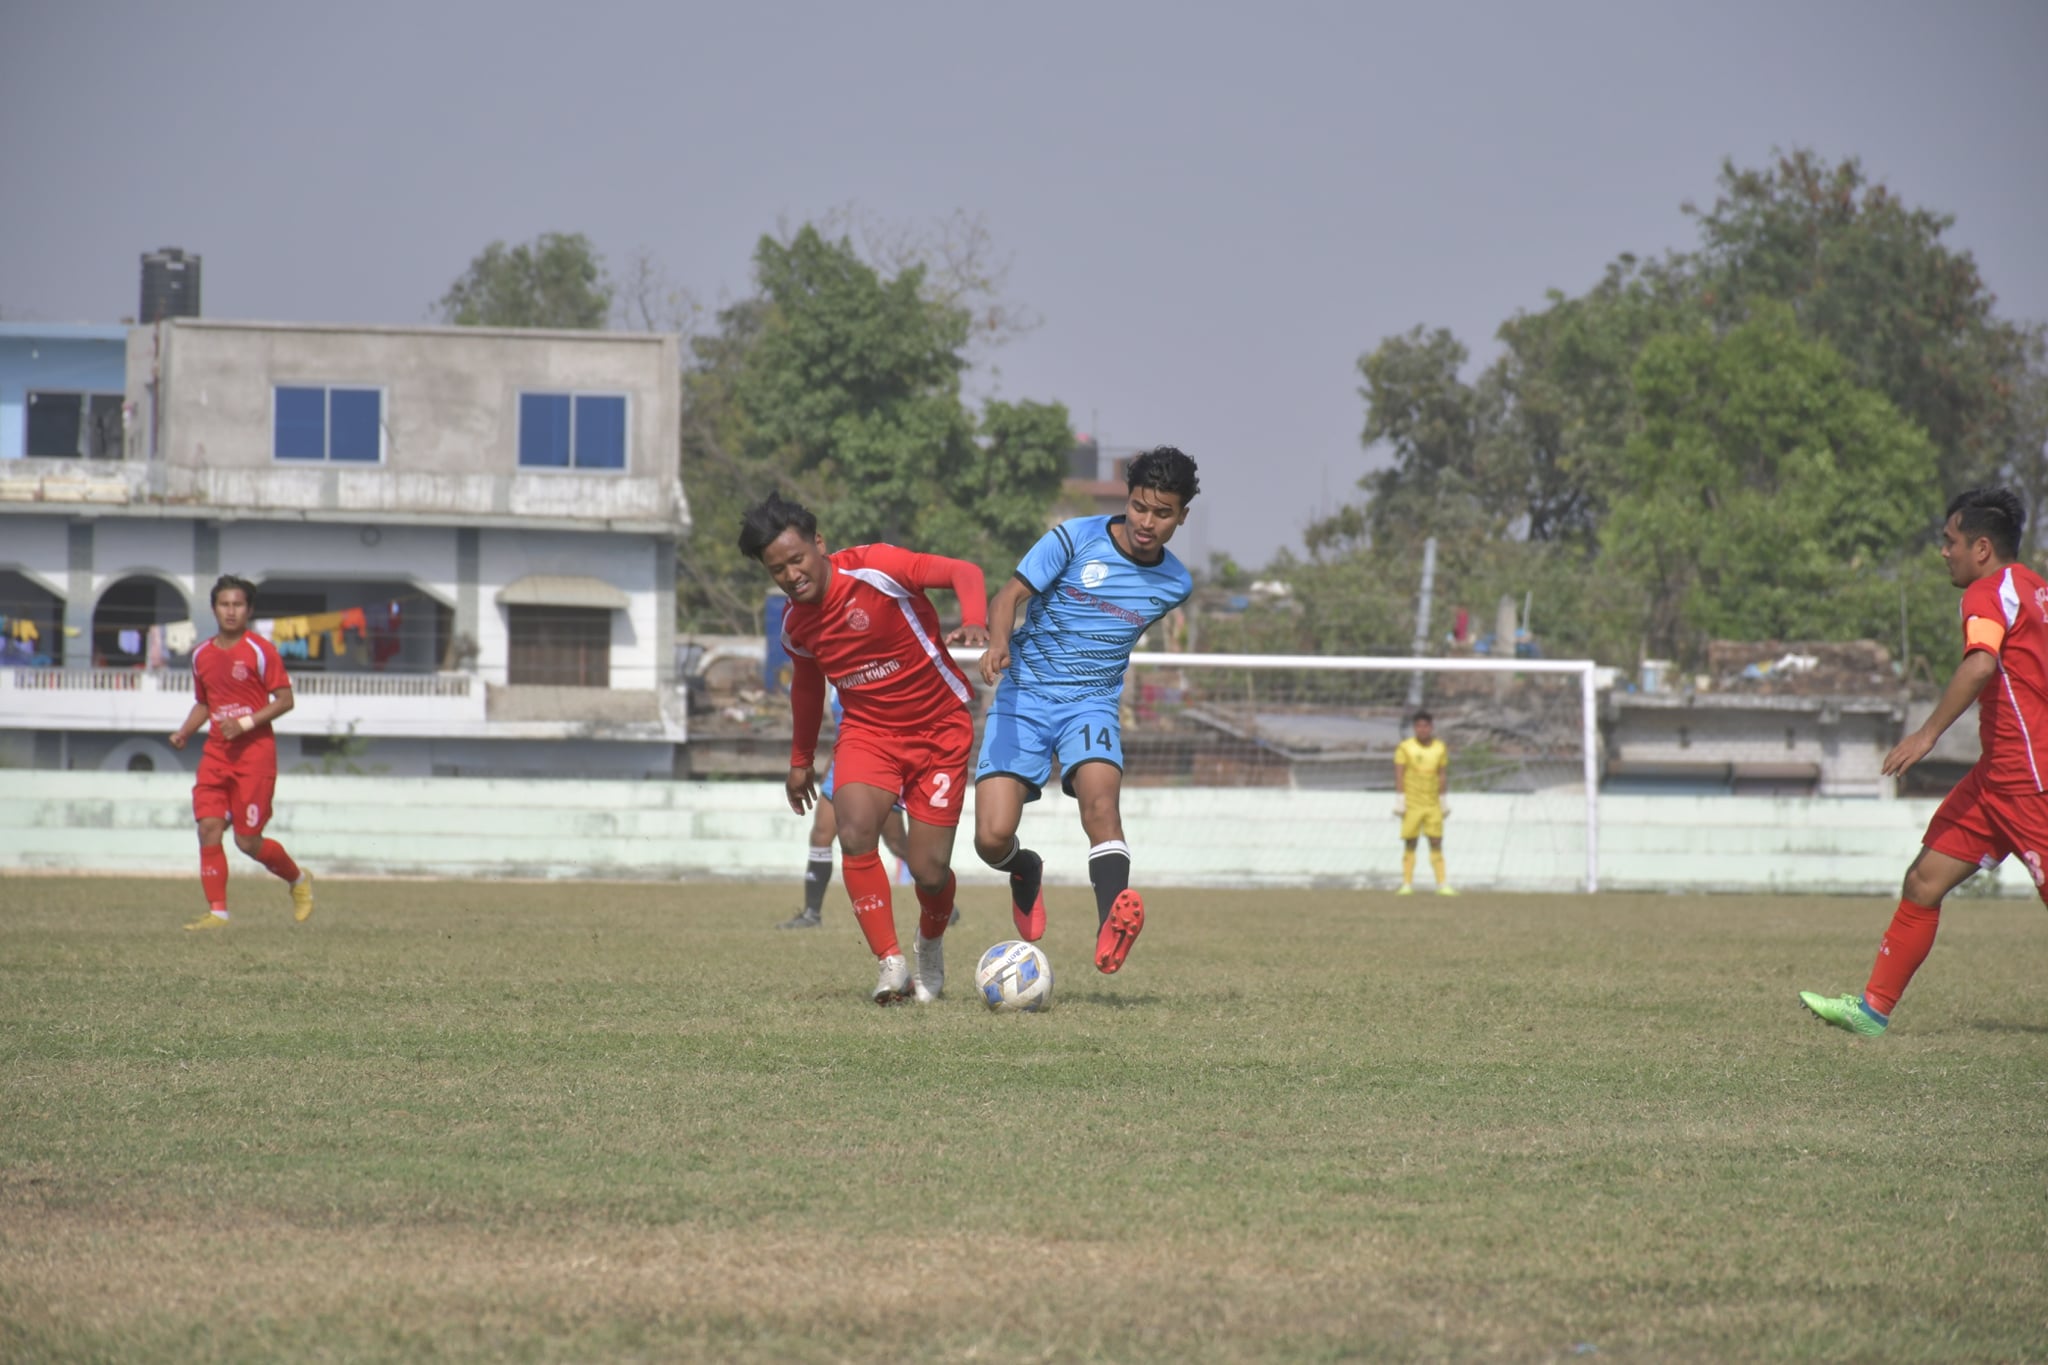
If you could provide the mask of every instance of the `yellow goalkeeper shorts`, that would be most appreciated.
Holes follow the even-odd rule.
[[[1422,835],[1435,840],[1442,838],[1444,833],[1444,815],[1441,808],[1436,806],[1420,807],[1411,805],[1403,816],[1401,836],[1403,840],[1413,840]]]

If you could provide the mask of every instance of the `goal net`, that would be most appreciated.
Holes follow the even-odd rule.
[[[1178,856],[1213,860],[1241,865],[1237,881],[1385,885],[1398,867],[1398,829],[1393,827],[1394,752],[1418,708],[1429,710],[1450,754],[1449,807],[1446,843],[1453,883],[1534,889],[1598,889],[1596,664],[1585,661],[1140,653],[1133,657],[1122,705],[1126,808],[1151,800],[1163,819],[1182,826]]]

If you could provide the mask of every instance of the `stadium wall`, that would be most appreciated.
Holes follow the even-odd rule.
[[[787,879],[795,896],[808,821],[790,813],[769,783],[518,781],[286,774],[271,831],[311,868],[329,874],[654,880]],[[1627,796],[1601,800],[1600,882],[1606,890],[1893,894],[1936,802],[1920,800]],[[1125,792],[1125,822],[1140,886],[1391,886],[1397,882],[1400,848],[1388,794],[1256,789],[1139,788]],[[195,862],[187,777],[173,773],[54,772],[16,769],[0,774],[0,872],[191,873]],[[1446,849],[1454,884],[1469,890],[1570,891],[1580,887],[1584,863],[1583,799],[1574,791],[1522,795],[1454,794]],[[1055,794],[1027,809],[1024,838],[1047,854],[1050,880],[1083,884],[1086,848],[1072,802]],[[964,832],[959,847],[962,881],[993,886],[997,880],[972,857]],[[1978,889],[2031,895],[2027,877],[2010,870]]]

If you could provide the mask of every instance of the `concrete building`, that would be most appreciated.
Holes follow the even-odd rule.
[[[689,525],[678,469],[679,352],[674,336],[424,327],[368,328],[177,319],[132,329],[7,327],[0,345],[0,613],[11,623],[0,631],[0,764],[46,768],[193,768],[197,755],[161,742],[190,704],[189,667],[174,646],[212,633],[208,588],[224,572],[258,583],[257,613],[287,639],[298,707],[279,727],[280,765],[415,775],[670,777],[688,733],[673,674],[675,541]],[[27,396],[45,393],[120,394],[116,449],[49,450],[61,422],[29,423]],[[77,373],[67,389],[32,369],[61,345]]]

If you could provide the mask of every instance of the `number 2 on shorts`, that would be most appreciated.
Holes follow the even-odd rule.
[[[932,775],[932,784],[933,792],[931,804],[936,808],[944,808],[948,806],[950,789],[952,778],[950,773],[939,772]]]

